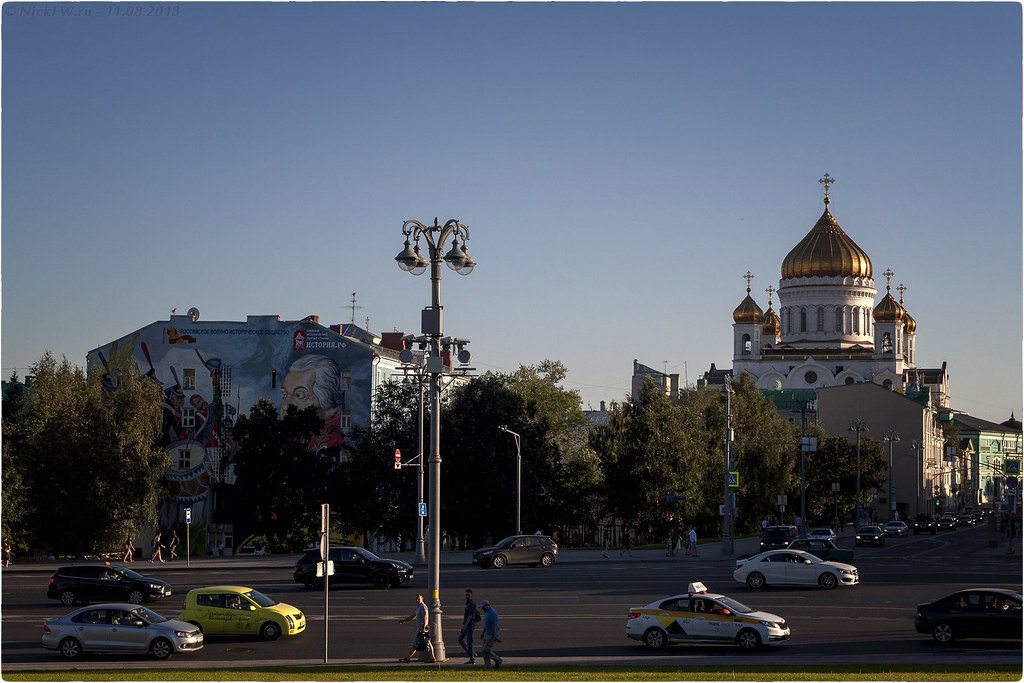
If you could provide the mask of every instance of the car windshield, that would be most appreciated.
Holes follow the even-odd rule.
[[[831,529],[825,529],[813,529],[810,533],[810,535],[823,535],[828,536],[832,533]]]
[[[354,551],[366,559],[370,561],[375,561],[381,559],[373,553],[365,549],[356,547],[358,548],[353,548]]]
[[[255,590],[252,590],[243,594],[249,598],[261,607],[271,607],[278,603],[274,600]]]
[[[873,526],[865,526],[860,529],[860,533],[864,534],[871,533],[877,533],[880,531],[879,527]]]
[[[131,569],[122,567],[121,566],[120,570],[123,574],[129,578],[134,579],[145,579],[147,578],[138,573]]]
[[[749,613],[754,611],[754,610],[743,604],[737,601],[727,597],[716,598],[718,602],[731,611],[735,613]]]
[[[160,623],[168,620],[169,619],[155,612],[144,607],[139,606],[132,609],[131,612],[136,615],[152,623]]]
[[[890,522],[885,525],[888,527],[898,527],[902,526],[902,522],[893,521],[895,522]]]

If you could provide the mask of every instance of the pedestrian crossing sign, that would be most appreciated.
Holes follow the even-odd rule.
[[[739,487],[739,476],[738,471],[730,471],[728,475],[729,479],[728,479],[730,487]]]
[[[1003,474],[1009,476],[1019,476],[1021,473],[1021,459],[1005,459],[1003,465]]]

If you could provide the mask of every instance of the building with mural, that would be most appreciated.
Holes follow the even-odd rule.
[[[201,321],[195,308],[186,315],[171,315],[168,320],[154,322],[88,353],[87,363],[101,370],[108,383],[116,382],[114,369],[123,359],[133,363],[142,373],[160,384],[163,394],[163,418],[159,443],[172,458],[166,477],[171,498],[160,504],[159,521],[164,528],[184,522],[186,508],[190,508],[193,522],[205,521],[209,546],[231,549],[235,543],[230,515],[235,483],[234,461],[239,446],[232,438],[233,423],[262,398],[273,402],[283,414],[289,406],[316,407],[325,427],[310,443],[309,448],[343,460],[353,425],[369,425],[375,389],[389,379],[405,377],[399,357],[403,344],[401,332],[386,333],[378,337],[354,325],[322,326],[316,316],[285,322],[275,315],[253,315],[242,321]]]

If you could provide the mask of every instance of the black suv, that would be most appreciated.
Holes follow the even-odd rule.
[[[403,561],[381,558],[369,551],[357,546],[330,547],[329,558],[334,564],[334,574],[330,577],[329,585],[344,584],[368,584],[380,589],[386,589],[393,585],[397,586],[415,576],[411,565]],[[306,551],[294,565],[293,579],[308,589],[323,588],[323,577],[317,577],[317,565],[321,560],[319,549]]]
[[[472,562],[478,564],[483,568],[493,567],[499,569],[509,564],[525,564],[531,567],[539,565],[543,567],[551,567],[557,559],[558,545],[547,535],[534,535],[519,535],[506,537],[493,546],[481,548],[474,551]]]
[[[785,549],[791,542],[799,537],[797,527],[792,525],[779,525],[766,527],[760,542],[760,552],[776,549]]]
[[[97,601],[102,602],[130,602],[136,604],[171,596],[172,591],[169,583],[144,576],[130,569],[114,565],[78,565],[59,568],[50,579],[47,592],[47,598],[60,600],[64,605],[71,605],[77,602]]]
[[[929,514],[920,514],[916,516],[913,525],[913,532],[916,535],[922,532],[927,532],[933,535],[935,534],[937,528],[935,518]]]

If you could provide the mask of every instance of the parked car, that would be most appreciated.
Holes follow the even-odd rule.
[[[167,618],[147,608],[128,603],[113,603],[84,607],[61,617],[45,621],[43,626],[42,645],[45,649],[56,650],[66,659],[74,659],[86,652],[149,653],[157,659],[165,659],[175,653],[193,652],[203,648],[203,632],[192,624]]]
[[[168,597],[172,594],[171,586],[167,582],[142,575],[129,568],[113,565],[77,565],[59,568],[48,581],[47,598],[60,600],[63,604],[69,606],[77,602],[85,603],[91,601],[109,602],[116,601],[125,601],[136,604]]]
[[[835,544],[838,540],[837,535],[833,529],[829,528],[816,528],[811,530],[808,534],[808,539],[822,539],[830,541]]]
[[[852,563],[854,559],[854,551],[842,549],[838,548],[834,542],[820,538],[809,538],[805,539],[797,539],[791,542],[786,549],[799,550],[807,552],[821,559],[845,563]]]
[[[353,546],[331,547],[328,556],[334,564],[334,573],[329,580],[329,585],[344,584],[366,584],[381,589],[398,586],[414,577],[414,568],[405,561],[382,558],[363,548]],[[294,565],[293,579],[308,589],[323,588],[323,577],[316,577],[317,565],[321,560],[320,550],[306,550]]]
[[[956,521],[957,526],[964,527],[970,527],[975,525],[976,521],[973,515],[969,513],[965,513],[957,516]]]
[[[916,535],[922,532],[926,532],[934,535],[936,532],[936,522],[934,517],[929,514],[920,514],[915,517],[913,525],[914,534]]]
[[[908,527],[906,523],[900,520],[893,520],[886,523],[883,529],[886,536],[905,537],[908,535]]]
[[[668,644],[685,642],[734,643],[743,650],[753,650],[763,645],[780,645],[789,641],[790,629],[783,618],[774,614],[757,611],[724,595],[708,593],[701,582],[695,582],[688,585],[688,593],[659,599],[644,606],[630,608],[627,615],[626,634],[629,639],[642,641],[649,649],[662,649]]]
[[[884,546],[886,535],[882,528],[872,525],[865,525],[858,529],[855,536],[855,545],[860,546],[867,544]]]
[[[795,550],[783,550],[760,553],[745,559],[738,559],[733,575],[735,580],[747,584],[750,588],[759,589],[771,584],[817,585],[824,589],[831,589],[838,585],[852,586],[859,582],[858,570],[854,566],[842,563],[822,560],[806,552]]]
[[[263,556],[267,553],[263,547],[253,544],[247,544],[238,548],[234,554],[237,556]]]
[[[959,638],[991,638],[1020,640],[1022,636],[1022,594],[1010,590],[989,588],[972,588],[953,593],[933,602],[918,605],[915,626],[917,632],[931,635],[935,641],[946,645]]]
[[[286,603],[280,603],[257,591],[247,587],[227,585],[193,589],[186,594],[184,609],[178,619],[199,626],[206,635],[258,635],[266,640],[274,640],[282,635],[294,636],[303,632],[306,626],[306,619],[300,610]]]
[[[760,552],[775,549],[783,549],[787,547],[789,543],[798,538],[799,534],[796,526],[790,525],[778,525],[765,528],[760,543]]]
[[[541,566],[550,568],[557,560],[558,545],[548,536],[542,535],[517,535],[504,538],[495,545],[474,550],[472,562],[484,568],[492,567],[498,569],[502,568],[509,564],[525,564],[531,567]]]
[[[936,526],[938,530],[955,530],[957,526],[956,518],[952,515],[944,515],[939,517]]]

